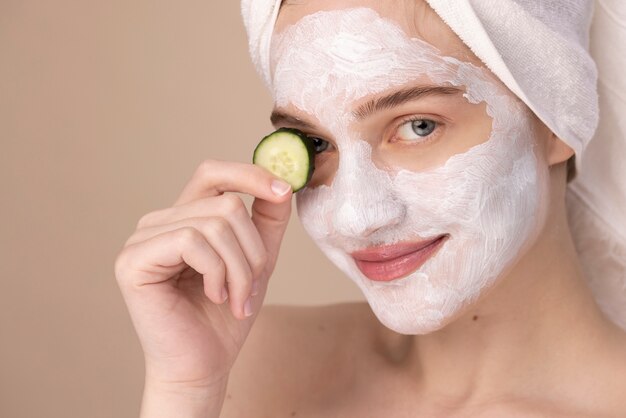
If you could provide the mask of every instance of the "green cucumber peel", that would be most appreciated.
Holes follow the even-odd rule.
[[[253,163],[265,168],[291,185],[294,193],[305,187],[312,177],[314,171],[315,151],[314,141],[301,131],[293,128],[280,128],[263,138],[255,148],[253,156]]]

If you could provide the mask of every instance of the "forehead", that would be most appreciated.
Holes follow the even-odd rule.
[[[424,0],[284,0],[274,30],[274,34],[280,34],[288,27],[296,23],[305,16],[321,11],[340,10],[358,7],[366,7],[374,10],[382,17],[400,27],[409,38],[415,38],[425,41],[439,50],[442,55],[453,57],[463,61],[469,62],[477,66],[486,68],[480,60],[442,20],[430,7]]]
[[[450,57],[444,58],[436,48],[418,38],[410,39],[396,23],[381,16],[372,8],[356,8],[347,10],[327,10],[304,16],[296,23],[274,37],[272,47],[274,84],[276,88],[276,102],[280,105],[292,101],[303,101],[314,93],[310,88],[324,92],[325,98],[335,97],[346,102],[352,102],[372,94],[381,93],[410,84],[421,84],[451,82],[458,78],[459,60]]]
[[[327,115],[330,119],[337,109],[347,109],[385,95],[394,95],[415,87],[438,86],[451,86],[468,87],[480,85],[490,77],[489,73],[479,66],[442,53],[438,48],[419,37],[408,35],[397,21],[380,15],[377,10],[369,7],[347,8],[332,8],[305,13],[293,24],[285,27],[273,37],[271,58],[274,100],[277,108],[291,106],[318,116]]]

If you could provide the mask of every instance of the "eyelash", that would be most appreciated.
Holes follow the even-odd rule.
[[[310,135],[308,135],[306,136],[312,140],[316,140],[323,141],[326,145],[326,149],[323,150],[319,152],[316,152],[316,155],[318,155],[326,151],[329,147],[333,147],[333,144],[328,141],[325,140],[316,136]]]
[[[411,141],[401,141],[404,142],[420,145],[432,142],[439,137],[439,133],[441,126],[442,128],[443,123],[435,119],[422,116],[410,116],[402,119],[395,125],[394,132],[392,138],[396,138],[398,133],[399,129],[406,124],[411,123],[418,121],[429,121],[434,123],[435,125],[433,132],[419,140]]]

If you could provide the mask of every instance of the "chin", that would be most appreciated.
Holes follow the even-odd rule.
[[[454,321],[467,311],[471,303],[464,304],[453,309],[442,305],[439,310],[433,307],[420,309],[420,306],[416,304],[409,306],[400,306],[392,307],[388,305],[382,304],[375,300],[368,300],[368,302],[378,320],[386,327],[400,334],[409,335],[425,335],[442,329]]]
[[[445,327],[450,322],[445,318],[432,318],[416,320],[407,319],[399,320],[397,318],[384,314],[380,315],[374,310],[375,314],[383,325],[388,328],[397,333],[405,335],[425,335],[439,330]]]

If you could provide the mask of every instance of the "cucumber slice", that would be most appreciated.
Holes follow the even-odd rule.
[[[255,149],[253,157],[253,163],[263,167],[290,184],[295,192],[303,188],[310,180],[314,171],[315,149],[313,141],[302,132],[296,129],[286,128],[281,128],[262,139]]]

